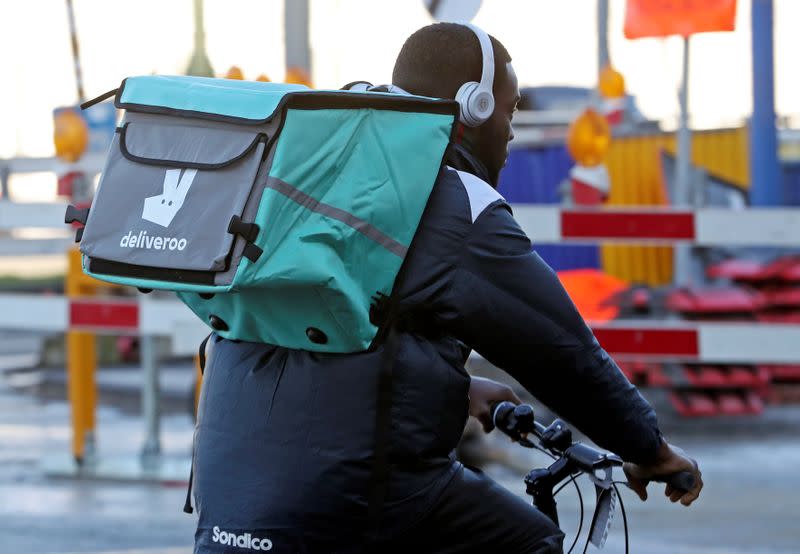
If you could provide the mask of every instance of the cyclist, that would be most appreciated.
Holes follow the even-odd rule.
[[[666,491],[670,498],[689,506],[698,496],[703,485],[696,462],[663,439],[653,410],[594,338],[550,268],[539,258],[495,187],[513,136],[511,120],[520,96],[509,53],[497,40],[465,25],[440,23],[417,30],[404,44],[394,67],[393,84],[413,94],[454,99],[464,83],[480,80],[488,72],[495,105],[485,123],[459,123],[452,148],[437,181],[398,283],[402,322],[393,370],[386,485],[377,523],[372,518],[378,378],[384,348],[356,354],[324,355],[263,344],[228,341],[213,334],[206,347],[206,367],[195,438],[195,505],[199,515],[195,552],[258,550],[324,552],[562,552],[563,534],[548,518],[483,474],[456,461],[453,454],[469,412],[491,430],[490,405],[503,400],[519,401],[507,387],[486,379],[470,378],[463,365],[470,348],[517,379],[530,392],[604,448],[621,455],[632,488],[644,501],[649,477],[685,470],[693,472],[697,481],[692,491]]]

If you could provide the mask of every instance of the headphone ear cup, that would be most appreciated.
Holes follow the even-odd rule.
[[[478,123],[479,126],[490,118],[494,110],[494,99],[491,92],[479,89],[470,95],[469,103],[470,113]]]
[[[479,82],[472,81],[463,84],[459,89],[456,95],[455,100],[460,104],[460,121],[464,124],[470,127],[474,127],[480,125],[481,121],[472,112],[472,105],[471,100],[475,92],[479,86]]]

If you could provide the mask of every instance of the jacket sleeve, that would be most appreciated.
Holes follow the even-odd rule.
[[[464,243],[460,258],[453,269],[447,309],[442,316],[453,335],[520,382],[531,394],[574,425],[600,446],[634,463],[647,463],[654,460],[661,440],[655,412],[596,340],[551,268],[534,252],[530,241],[514,219],[507,204],[498,200],[489,206],[477,217]]]

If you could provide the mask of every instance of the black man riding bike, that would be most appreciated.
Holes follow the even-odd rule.
[[[653,410],[592,335],[554,273],[535,252],[496,187],[513,135],[511,121],[520,97],[510,55],[500,43],[475,27],[442,23],[419,29],[405,43],[394,66],[393,85],[380,88],[386,95],[408,93],[458,101],[461,112],[449,149],[395,286],[388,336],[376,349],[352,354],[324,354],[271,345],[231,341],[213,334],[206,349],[207,362],[195,438],[195,506],[199,515],[195,552],[244,552],[268,547],[275,552],[462,552],[561,553],[564,535],[551,518],[483,474],[456,461],[454,454],[469,412],[491,427],[492,405],[504,400],[519,401],[507,387],[469,376],[463,365],[471,349],[515,378],[538,399],[601,446],[623,459],[630,486],[645,500],[647,482],[679,472],[690,472],[695,480],[689,490],[666,488],[671,500],[690,506],[703,488],[697,464],[663,438]]]

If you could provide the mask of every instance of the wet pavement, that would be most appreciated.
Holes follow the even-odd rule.
[[[45,476],[46,464],[67,460],[70,446],[69,413],[65,402],[42,401],[30,396],[11,392],[0,384],[0,553],[75,553],[79,552],[172,553],[191,552],[195,518],[182,512],[185,495],[184,484],[163,485],[55,478]],[[137,462],[144,435],[140,419],[103,406],[98,412],[98,456]],[[162,447],[165,456],[185,461],[187,478],[193,421],[188,415],[170,415],[162,419]]]
[[[30,359],[31,342],[0,339],[0,553],[182,553],[191,551],[195,517],[181,512],[186,492],[182,483],[157,484],[54,478],[47,476],[47,468],[68,459],[70,434],[68,405],[49,394],[46,398],[12,389],[2,371]],[[671,504],[651,485],[651,499],[643,504],[630,491],[622,490],[630,526],[631,552],[651,554],[684,553],[715,554],[787,554],[800,552],[800,407],[770,407],[763,417],[722,421],[679,420],[671,418],[667,409],[661,411],[662,424],[668,436],[700,461],[706,486],[700,500],[690,509]],[[103,405],[98,411],[97,457],[137,464],[144,437],[143,423],[133,410]],[[193,421],[186,410],[174,409],[162,417],[161,443],[165,459],[188,468]],[[561,522],[570,543],[577,528],[578,510],[574,489],[568,486],[558,497]],[[511,490],[524,494],[521,472],[498,466],[487,470]],[[524,468],[547,464],[544,455],[515,448],[511,453],[515,467]],[[618,513],[604,552],[624,552],[621,517]],[[178,392],[191,386],[191,368],[188,363],[174,367],[173,385]],[[584,529],[589,525],[594,495],[590,483],[581,484],[587,502]],[[575,551],[582,552],[584,535]],[[491,441],[504,442],[504,437],[492,437]]]

